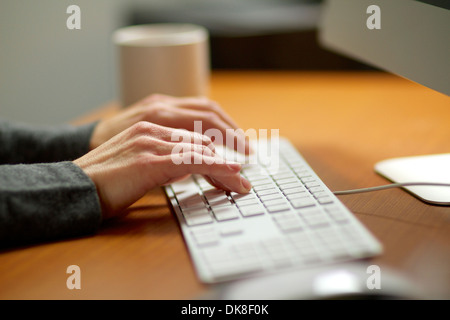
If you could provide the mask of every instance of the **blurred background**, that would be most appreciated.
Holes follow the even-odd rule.
[[[112,31],[124,26],[139,24],[170,22],[185,22],[198,24],[207,28],[210,33],[211,67],[215,70],[369,70],[368,66],[333,53],[321,48],[317,41],[317,36],[322,0],[94,0],[1,0],[0,5],[0,118],[39,124],[55,124],[72,120],[117,98],[117,86],[116,52],[111,40]],[[81,9],[81,30],[67,30],[66,21],[69,16],[66,12],[67,6],[77,4]]]

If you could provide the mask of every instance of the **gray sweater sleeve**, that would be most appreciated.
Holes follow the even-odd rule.
[[[80,236],[95,232],[101,222],[101,209],[94,183],[78,166],[71,162],[58,162],[60,163],[21,165],[0,165],[0,247],[52,240],[65,237]]]
[[[50,128],[34,127],[18,124],[11,124],[0,120],[0,247],[5,247],[86,235],[94,232],[99,226],[101,222],[101,208],[95,185],[89,177],[76,165],[68,160],[76,159],[89,151],[89,142],[95,123],[79,127],[63,126]]]
[[[50,127],[38,126],[16,123],[11,123],[0,119],[0,164],[36,163],[64,161],[73,160],[83,155],[88,152],[90,138],[95,127],[96,123],[92,123],[81,126],[75,126],[65,125]]]

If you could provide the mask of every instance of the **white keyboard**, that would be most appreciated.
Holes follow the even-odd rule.
[[[265,272],[272,272],[288,268],[304,268],[368,257],[380,254],[382,250],[381,245],[369,232],[323,183],[297,151],[287,140],[281,139],[279,156],[275,167],[265,160],[263,165],[255,164],[243,167],[242,173],[252,184],[253,188],[249,194],[228,193],[214,188],[201,176],[195,175],[166,187],[165,190],[177,218],[188,249],[199,278],[202,282],[213,283],[236,279]]]

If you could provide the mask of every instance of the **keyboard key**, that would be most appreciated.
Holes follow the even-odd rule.
[[[298,194],[304,194],[308,192],[303,186],[296,186],[298,187],[288,188],[283,190],[283,192],[286,196]]]
[[[286,197],[290,202],[297,199],[307,198],[311,198],[311,195],[307,192],[300,192],[302,193],[288,194]]]
[[[276,181],[289,178],[296,178],[295,174],[293,172],[286,168],[286,171],[280,172],[277,173],[272,175],[272,178]]]
[[[249,193],[245,193],[243,194],[235,192],[230,192],[230,197],[235,200],[242,198],[249,197],[254,197],[257,195],[254,192],[250,191]]]
[[[206,192],[203,193],[205,197],[209,204],[211,204],[215,202],[228,201],[228,198],[226,194],[223,190],[219,190],[215,189],[216,190],[210,190]]]
[[[254,250],[239,248],[239,250],[232,250],[236,248],[228,248],[213,249],[215,250],[207,249],[203,250],[204,257],[208,264],[211,272],[216,279],[226,279],[231,276],[241,275],[261,270],[262,266]],[[243,245],[244,248],[247,246]]]
[[[294,169],[294,170],[298,177],[301,179],[310,175],[310,170],[306,169],[302,169],[304,168],[298,170]]]
[[[207,246],[211,246],[219,244],[219,238],[214,228],[204,228],[196,229],[192,228],[191,231],[192,236],[197,245],[202,247]]]
[[[304,226],[301,222],[301,221],[295,214],[288,212],[290,213],[280,213],[272,216],[274,220],[282,231],[287,232],[298,231],[303,230]]]
[[[298,233],[291,233],[287,235],[287,239],[288,238],[295,251],[296,257],[301,263],[318,263],[321,259],[320,255],[317,251],[315,245],[305,233],[300,232]]]
[[[232,253],[228,247],[220,246],[220,247],[212,249],[208,248],[202,251],[203,255],[205,259],[208,263],[213,264],[225,263],[231,259],[232,257]]]
[[[287,178],[276,180],[276,183],[279,185],[285,185],[293,183],[297,183],[300,181],[295,177],[289,177],[291,178]]]
[[[349,220],[348,215],[349,214],[340,207],[341,206],[333,205],[328,205],[324,206],[325,210],[331,218],[340,223],[345,222]]]
[[[260,185],[257,186],[253,186],[253,188],[255,192],[259,192],[263,190],[272,189],[276,188],[276,185],[272,183],[268,184]]]
[[[214,186],[212,185],[208,185],[203,187],[202,188],[203,193],[210,191],[213,192],[211,191],[216,191],[220,189],[218,189]]]
[[[317,179],[315,177],[311,176],[304,176],[306,177],[302,177],[301,180],[304,184],[308,183],[317,182]]]
[[[230,194],[234,201],[237,203],[241,201],[250,200],[256,200],[258,203],[259,201],[255,193],[240,194],[238,193],[233,192]]]
[[[277,192],[277,193],[268,194],[264,195],[260,195],[260,197],[259,197],[263,203],[265,203],[269,201],[269,200],[282,199],[284,203],[284,196],[281,194]]]
[[[255,180],[249,179],[249,180],[251,183],[253,187],[267,184],[273,184],[272,179],[268,178],[264,178],[259,180]]]
[[[323,205],[326,204],[330,204],[334,202],[333,198],[331,196],[327,195],[324,196],[317,199],[319,203]]]
[[[311,175],[311,173],[310,171],[303,161],[299,161],[301,162],[297,162],[294,164],[290,164],[291,167],[294,172],[298,173],[303,171],[308,173],[308,175]]]
[[[327,229],[323,230],[318,230],[317,233],[318,237],[316,238],[320,241],[316,242],[321,246],[321,250],[326,250],[328,255],[334,259],[340,259],[349,258],[349,253],[345,245],[337,234],[333,229]]]
[[[266,168],[267,172],[272,175],[282,174],[288,172],[288,173],[292,172],[287,164],[286,165],[283,161],[279,161],[278,164],[278,166],[270,166]]]
[[[283,184],[279,185],[280,190],[282,190],[284,192],[289,189],[296,188],[304,188],[302,184],[303,183],[297,182],[292,182],[294,183]]]
[[[242,216],[247,217],[255,216],[264,214],[265,212],[264,208],[260,205],[248,205],[250,206],[239,207],[239,208],[241,212]]]
[[[272,206],[280,204],[286,204],[288,203],[286,199],[283,197],[278,197],[278,198],[263,200],[265,199],[261,199],[262,203],[267,207],[270,206]]]
[[[278,190],[274,188],[272,189],[268,189],[262,190],[258,192],[257,193],[258,196],[263,196],[271,194],[277,194],[278,192]]]
[[[267,174],[264,169],[257,165],[253,166],[252,166],[245,168],[243,168],[241,172],[245,175],[249,177],[266,176],[267,176]]]
[[[248,177],[268,176],[268,175],[265,169],[263,168],[258,164],[254,164],[252,165],[247,165],[242,167],[241,174],[242,174]]]
[[[315,198],[320,199],[318,198],[328,197],[329,195],[329,193],[325,191],[319,191],[311,193],[313,194]]]
[[[228,207],[236,205],[229,199],[227,198],[223,198],[221,199],[215,199],[210,201],[209,205],[211,208],[224,207]]]
[[[284,153],[286,162],[293,166],[297,164],[302,165],[304,165],[304,163],[301,158],[300,158],[296,152],[292,152],[288,157],[286,153],[285,155]]]
[[[308,188],[309,191],[314,194],[320,192],[324,192],[324,188],[321,186],[316,186]]]
[[[234,223],[225,223],[220,226],[220,235],[225,237],[230,236],[239,235],[243,233],[243,228],[241,225]]]
[[[198,187],[192,177],[190,177],[171,185],[172,189],[176,195],[178,195],[184,193],[198,193]]]
[[[267,210],[269,213],[273,213],[285,211],[290,210],[290,205],[289,207],[288,203],[275,203],[277,204],[266,205]]]
[[[239,199],[236,201],[235,201],[239,208],[240,207],[251,205],[255,205],[260,204],[260,201],[256,198],[251,198],[247,199]]]
[[[206,179],[201,176],[196,175],[194,176],[195,180],[200,187],[200,188],[204,189],[206,188],[210,188],[211,186],[211,185]]]
[[[187,225],[192,226],[200,225],[205,224],[212,223],[213,219],[207,208],[200,208],[196,209],[182,210],[183,215],[185,218]]]
[[[270,239],[262,241],[262,243],[263,247],[270,257],[272,261],[276,267],[286,266],[290,265],[291,261],[290,256],[288,252],[285,247],[284,243],[281,239],[277,238],[273,238],[275,239]]]
[[[248,242],[239,243],[239,245],[235,245],[231,246],[231,249],[234,255],[238,258],[240,263],[247,263],[252,264],[256,262],[258,262],[260,253],[257,244],[252,241],[246,241]]]
[[[329,220],[326,214],[320,208],[316,207],[311,207],[313,208],[306,208],[298,210],[299,215],[311,226],[314,227],[323,227],[328,225],[329,224]]]
[[[198,195],[192,197],[190,197],[183,200],[179,200],[179,204],[182,209],[190,208],[205,207],[205,203],[204,203],[202,198]]]
[[[240,214],[238,209],[236,207],[232,206],[230,207],[223,207],[213,208],[213,212],[215,217],[217,221],[223,221],[235,219],[239,218]]]
[[[301,197],[297,198],[289,199],[292,206],[297,209],[306,207],[315,206],[316,204],[316,200],[309,196],[305,196],[307,197]]]
[[[319,182],[315,180],[307,182],[304,182],[304,185],[309,189],[315,187],[321,186],[320,182]]]

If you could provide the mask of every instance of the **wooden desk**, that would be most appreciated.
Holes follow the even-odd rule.
[[[448,97],[398,77],[377,73],[304,73],[224,72],[213,74],[211,97],[219,102],[245,128],[280,129],[280,134],[291,140],[331,190],[346,189],[385,184],[385,180],[374,173],[373,166],[377,161],[391,157],[450,152],[450,101]],[[159,189],[152,191],[129,209],[129,215],[117,221],[107,223],[95,236],[27,247],[0,253],[0,299],[190,299],[206,293],[208,288],[198,282],[176,222],[169,210],[163,193]],[[375,235],[384,245],[385,253],[371,261],[375,264],[391,267],[419,282],[436,294],[450,296],[450,207],[426,205],[402,190],[392,190],[341,197],[342,201]],[[66,268],[73,263],[81,267],[81,290],[68,290]],[[116,112],[117,108],[111,105],[84,118],[85,121]]]

